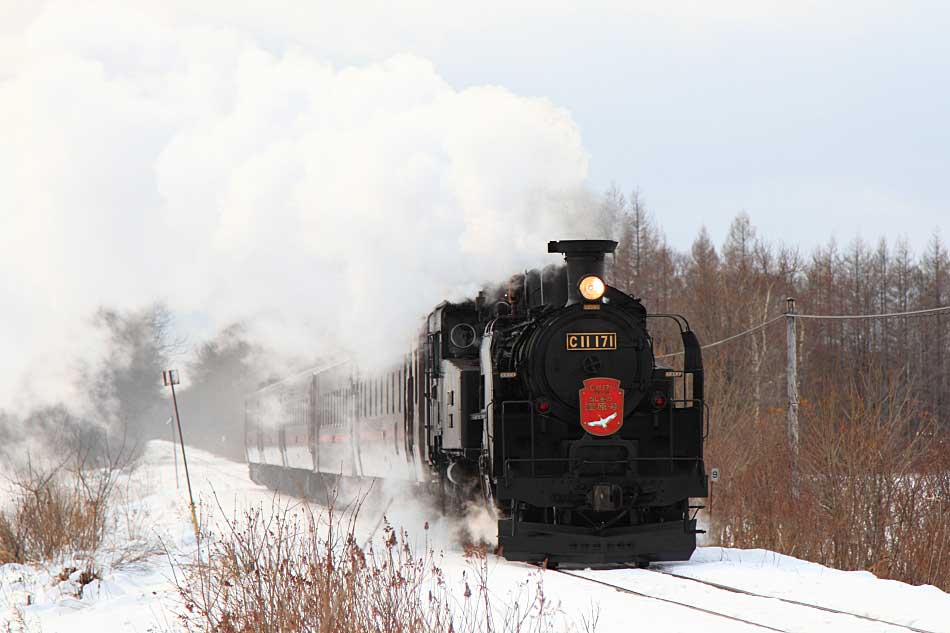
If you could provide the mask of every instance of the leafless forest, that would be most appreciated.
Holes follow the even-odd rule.
[[[950,588],[950,321],[950,311],[907,317],[852,319],[797,319],[797,351],[800,400],[800,446],[796,455],[787,437],[786,319],[705,351],[707,399],[711,405],[711,431],[707,446],[707,468],[720,467],[723,479],[712,487],[709,542],[738,547],[761,547],[846,569],[867,569],[881,576]],[[857,239],[843,246],[832,241],[809,252],[759,236],[750,217],[739,213],[719,248],[701,228],[687,253],[673,249],[635,191],[627,197],[615,187],[604,194],[600,218],[621,243],[611,269],[612,284],[642,298],[649,311],[683,313],[706,345],[745,331],[786,312],[786,297],[795,297],[799,313],[814,315],[870,315],[905,312],[950,305],[950,256],[936,232],[923,253],[914,253],[902,239],[888,236],[872,245]],[[661,331],[657,336],[657,355],[678,349],[674,331]]]

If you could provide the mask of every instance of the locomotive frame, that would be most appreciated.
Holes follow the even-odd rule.
[[[463,303],[441,303],[430,313],[402,361],[387,371],[367,374],[348,361],[335,362],[270,385],[248,396],[245,405],[245,443],[251,478],[258,483],[320,499],[343,478],[404,480],[438,493],[446,512],[460,512],[463,504],[484,499],[498,511],[498,552],[506,558],[549,563],[616,564],[688,559],[695,548],[698,531],[690,499],[708,496],[703,447],[708,428],[700,345],[685,319],[677,315],[647,314],[639,300],[603,283],[604,255],[616,249],[616,241],[572,240],[549,243],[548,251],[565,254],[566,266],[555,273],[525,273],[520,283]],[[647,322],[661,317],[678,325],[685,351],[682,370],[656,365]],[[586,294],[580,283],[593,280]],[[590,384],[601,391],[584,394]]]

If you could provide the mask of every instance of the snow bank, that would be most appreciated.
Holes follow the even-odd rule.
[[[169,554],[154,555],[138,565],[105,569],[102,578],[80,588],[75,574],[60,578],[64,563],[39,568],[12,564],[0,567],[0,629],[17,630],[19,612],[29,628],[46,633],[61,631],[175,631],[179,625],[175,614],[180,609],[170,560],[188,561],[195,548],[183,471],[176,488],[172,444],[155,440],[147,447],[142,465],[130,479],[128,489],[142,495],[132,503],[146,516],[151,535],[165,545]],[[703,547],[687,563],[665,564],[662,569],[759,593],[813,603],[937,631],[950,631],[950,595],[932,587],[917,587],[877,578],[867,572],[843,572],[768,551]],[[583,621],[599,612],[598,632],[629,631],[634,625],[656,626],[665,631],[754,631],[753,627],[682,607],[615,591],[579,578],[489,557],[486,571],[491,594],[499,603],[532,602],[540,579],[550,626],[557,630],[583,630]],[[730,604],[720,590],[643,570],[585,570],[577,572],[595,579],[716,609],[731,609],[753,619],[789,630],[881,631],[879,625],[855,618],[845,620],[828,613],[821,615],[777,601],[736,595],[736,602]],[[276,501],[274,493],[250,482],[247,467],[192,448],[188,453],[195,493],[204,516],[226,516],[252,506],[272,507]],[[443,549],[442,566],[448,586],[458,591],[460,603],[465,581],[473,581],[473,566],[451,543],[450,532],[426,506],[400,495],[394,502],[365,508],[359,528],[366,537],[376,529],[382,509],[397,524]],[[422,537],[424,521],[429,521],[431,529]]]

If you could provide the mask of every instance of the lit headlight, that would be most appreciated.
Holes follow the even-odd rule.
[[[599,300],[605,292],[606,288],[605,284],[602,279],[594,275],[590,275],[585,277],[580,281],[579,286],[580,293],[586,300],[591,301]]]

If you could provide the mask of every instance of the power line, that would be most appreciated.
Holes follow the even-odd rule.
[[[871,319],[917,316],[942,312],[950,312],[950,305],[941,307],[902,312],[874,314],[842,315],[815,315],[795,313],[785,313],[778,315],[744,331],[715,342],[700,347],[704,350],[712,348],[755,332],[783,318],[826,319],[842,320]],[[656,356],[656,358],[667,358],[683,355],[683,351]]]
[[[701,349],[709,349],[747,335],[757,331],[785,317],[785,314],[780,314],[747,330],[718,341],[705,345],[701,346]],[[655,358],[664,358],[682,355],[682,351],[658,356]]]
[[[914,316],[939,312],[950,311],[950,305],[941,307],[911,311],[903,312],[876,314],[846,315],[820,315],[798,314],[787,314],[782,316],[788,316],[796,318],[819,319],[866,319],[887,318],[905,316]]]

